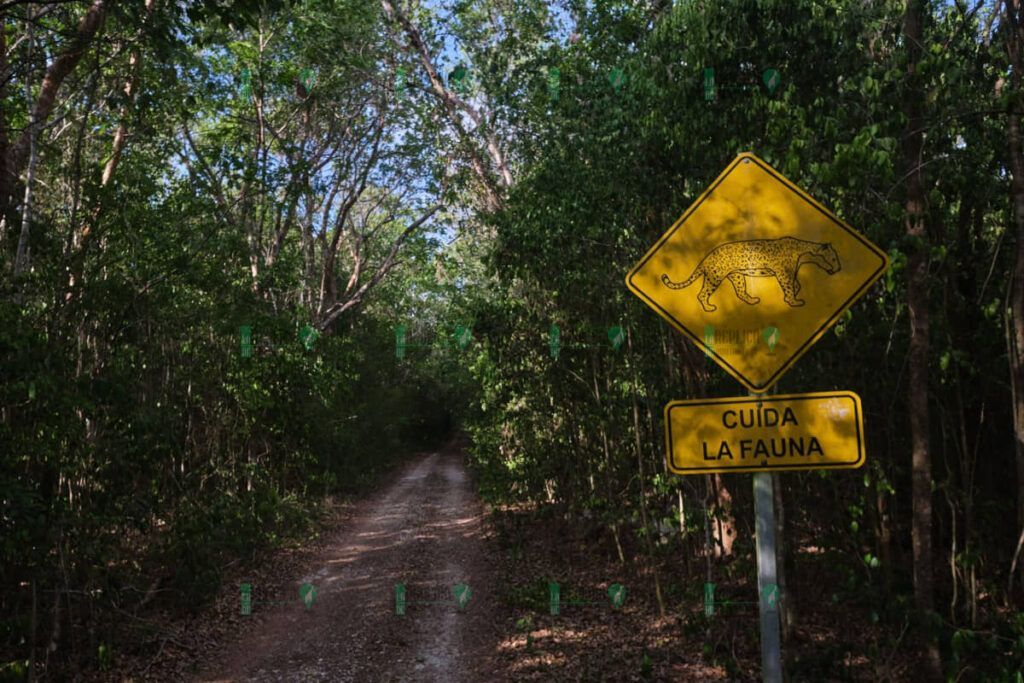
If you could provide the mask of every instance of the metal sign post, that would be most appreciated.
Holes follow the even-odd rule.
[[[755,510],[756,552],[757,558],[762,667],[763,679],[766,683],[782,683],[780,642],[780,627],[778,607],[778,591],[776,569],[776,549],[774,503],[774,493],[772,475],[766,472],[755,472],[753,476]]]

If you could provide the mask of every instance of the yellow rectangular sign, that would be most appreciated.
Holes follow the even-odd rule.
[[[858,468],[865,462],[862,410],[859,397],[854,392],[833,392],[674,401],[666,405],[664,416],[669,470],[676,474],[705,474],[717,472],[742,472]]]

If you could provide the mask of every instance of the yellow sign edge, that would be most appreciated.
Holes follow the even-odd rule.
[[[863,421],[863,412],[860,397],[852,391],[829,391],[765,396],[729,397],[677,400],[667,403],[663,412],[667,467],[672,474],[685,475],[723,473],[774,472],[785,471],[802,471],[828,469],[859,469],[866,461],[866,451]],[[673,464],[670,412],[673,407],[688,405],[702,405],[748,403],[764,404],[797,399],[823,399],[836,397],[851,398],[855,406],[855,424],[857,431],[858,453],[857,460],[852,463],[768,467],[758,466],[691,468],[679,468]]]
[[[833,326],[840,316],[867,292],[890,267],[890,260],[887,254],[877,246],[799,187],[751,152],[744,152],[739,154],[693,203],[684,213],[644,255],[626,275],[625,282],[628,289],[644,301],[675,328],[692,340],[709,355],[730,375],[751,391],[761,394],[766,392]],[[705,200],[708,195],[745,159],[750,159],[764,170],[831,220],[849,233],[870,251],[881,258],[882,264],[819,328],[806,342],[761,385],[755,385],[742,375],[694,333],[681,324],[631,282],[640,269]]]

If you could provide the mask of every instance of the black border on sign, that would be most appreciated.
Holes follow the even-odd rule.
[[[745,152],[740,154],[684,214],[655,244],[629,272],[626,279],[629,289],[655,309],[676,328],[687,335],[703,350],[710,355],[739,382],[756,393],[766,392],[836,322],[838,318],[878,280],[889,266],[888,255],[816,201],[812,197],[753,154]],[[881,259],[881,264],[819,328],[762,384],[755,384],[742,374],[712,348],[708,348],[701,337],[694,333],[635,285],[632,280],[638,272],[671,237],[684,225],[687,220],[744,159],[750,160],[837,226],[848,233],[870,251]]]
[[[826,469],[858,469],[866,462],[866,452],[864,444],[862,407],[859,396],[852,391],[837,391],[816,393],[728,398],[718,398],[672,401],[665,406],[664,413],[668,467],[671,473],[679,475],[727,473],[788,471],[800,471]],[[815,465],[781,465],[777,466],[755,465],[720,468],[721,467],[693,468],[677,467],[674,461],[671,412],[674,407],[691,406],[695,407],[719,404],[734,404],[791,402],[835,398],[852,398],[855,408],[854,420],[857,434],[857,459],[850,463],[830,463]]]

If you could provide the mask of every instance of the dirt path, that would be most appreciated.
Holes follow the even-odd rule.
[[[483,511],[458,452],[445,450],[412,462],[387,488],[359,504],[349,524],[340,530],[316,563],[319,569],[294,579],[294,600],[280,604],[260,604],[255,588],[251,618],[262,622],[239,641],[229,645],[197,680],[204,681],[456,681],[495,680],[493,661],[500,639],[500,607],[494,599],[494,569],[488,560],[484,537]],[[469,585],[471,595],[463,611],[455,602],[452,589],[458,583]],[[406,603],[405,616],[396,615],[395,583],[405,583]],[[308,609],[298,597],[300,585],[313,584],[317,595]],[[420,601],[445,600],[443,604],[424,604]]]

